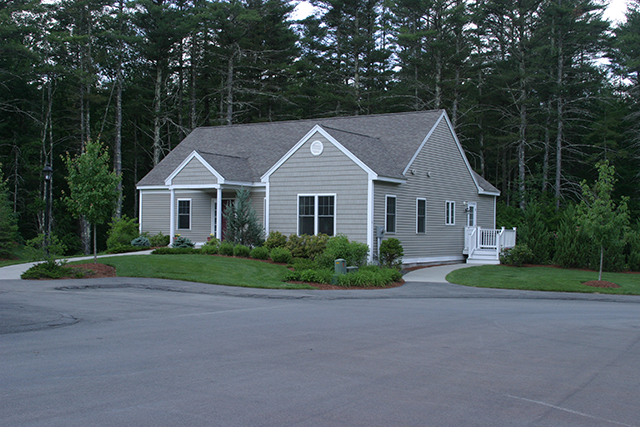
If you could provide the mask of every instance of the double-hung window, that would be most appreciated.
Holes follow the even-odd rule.
[[[189,230],[191,221],[191,199],[178,199],[177,204],[178,202],[178,211],[177,226],[178,230]]]
[[[298,195],[298,235],[313,235],[321,233],[334,237],[335,231],[335,195]]]
[[[385,218],[385,225],[387,233],[396,233],[396,206],[397,208],[396,199],[395,195],[386,195]]]
[[[455,202],[453,201],[446,201],[445,204],[445,224],[448,225],[455,225]]]
[[[416,233],[422,234],[426,233],[426,199],[418,198],[416,204]]]

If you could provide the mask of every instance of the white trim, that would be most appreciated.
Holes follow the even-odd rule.
[[[141,191],[144,190],[167,190],[171,189],[167,186],[161,185],[156,185],[154,186],[136,186],[136,189]]]
[[[445,202],[445,219],[444,224],[450,226],[454,226],[455,224],[455,201],[447,200]],[[449,215],[449,205],[450,203],[452,207],[451,211],[451,215]],[[449,220],[450,219],[453,221],[449,222]]]
[[[396,178],[386,177],[378,176],[376,179],[377,181],[393,183],[398,184],[402,184],[407,182],[407,180],[406,179],[402,179]]]
[[[398,209],[397,196],[395,195],[385,194],[385,214],[384,219],[385,233],[388,234],[396,234],[397,232],[397,223]],[[388,222],[387,224],[388,216],[388,199],[391,198],[395,199],[394,225],[394,230],[389,232],[388,227]]]
[[[140,190],[139,192],[139,196],[138,200],[139,204],[138,210],[139,210],[138,216],[139,228],[139,233],[142,234],[142,222],[143,224],[142,217],[142,208],[143,204],[142,203],[142,199],[143,191]]]
[[[176,207],[175,190],[171,188],[170,193],[170,229],[169,233],[170,237],[170,241],[169,246],[172,246],[173,244],[174,239],[175,235],[175,205]]]
[[[218,189],[220,188],[220,184],[183,184],[179,185],[170,185],[168,189],[187,190],[208,189]]]
[[[165,185],[172,185],[172,181],[189,163],[194,157],[210,172],[215,176],[219,184],[224,184],[225,180],[223,176],[216,171],[210,164],[203,159],[201,155],[195,150],[190,153],[172,173],[165,179]]]
[[[179,198],[177,199],[176,200],[176,208],[178,208],[176,217],[177,221],[176,226],[176,231],[180,231],[182,230],[187,231],[191,231],[192,227],[192,216],[193,206],[192,199],[190,198]],[[180,224],[179,217],[180,214],[179,209],[179,203],[182,201],[188,201],[189,203],[189,228],[178,228]]]
[[[270,231],[269,226],[270,228],[270,184],[268,181],[265,186],[266,193],[265,194],[266,205],[264,214],[265,218],[265,233],[268,237],[268,235]]]
[[[292,156],[302,146],[318,133],[324,137],[364,171],[368,174],[369,179],[375,179],[378,177],[376,173],[357,157],[341,144],[319,125],[317,124],[301,139],[261,177],[261,182],[265,183],[269,181],[270,176]]]
[[[427,202],[426,198],[416,198],[416,234],[421,235],[425,235],[427,231]],[[419,231],[419,201],[424,201],[425,208],[424,217],[424,231],[422,232]]]
[[[217,203],[216,212],[216,238],[221,241],[222,239],[222,211],[223,201],[222,197],[223,195],[221,189],[218,189],[216,196],[216,205]]]
[[[296,230],[296,234],[300,237],[300,212],[299,214],[300,206],[300,197],[314,197],[314,235],[317,235],[319,232],[319,207],[318,202],[319,197],[333,197],[333,206],[334,210],[333,217],[333,233],[330,237],[337,236],[337,193],[315,193],[311,194],[307,193],[299,193],[296,197],[296,224],[297,222]]]
[[[375,238],[374,233],[375,228],[374,225],[374,211],[375,207],[374,200],[375,191],[373,179],[369,179],[368,182],[367,209],[367,244],[369,247],[368,263],[373,263],[373,247]]]
[[[496,211],[497,205],[497,197],[494,197],[493,202],[493,227],[491,228],[497,228],[496,225],[496,221],[497,209]]]

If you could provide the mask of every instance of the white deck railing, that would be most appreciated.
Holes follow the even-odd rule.
[[[499,259],[500,252],[505,248],[509,248],[516,245],[516,228],[510,229],[500,228],[502,229],[484,229],[480,227],[465,227],[465,251],[471,259],[475,251],[482,249],[495,251],[495,259]]]

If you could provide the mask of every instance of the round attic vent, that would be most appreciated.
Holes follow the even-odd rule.
[[[322,142],[318,140],[315,141],[311,143],[310,150],[312,154],[312,155],[317,156],[321,154],[322,154],[323,150],[324,147]]]

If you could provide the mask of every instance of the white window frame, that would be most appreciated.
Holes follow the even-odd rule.
[[[455,225],[455,201],[445,201],[445,225]]]
[[[425,198],[416,198],[416,234],[426,234],[427,226],[427,202]],[[420,223],[419,208],[420,202],[424,202],[424,217],[423,221],[424,227],[424,231],[420,231],[419,228]]]
[[[192,227],[192,220],[193,204],[191,198],[177,198],[176,201],[176,231],[190,231]],[[180,202],[185,202],[185,201],[189,203],[189,212],[188,216],[189,222],[189,228],[180,228]]]
[[[329,237],[333,237],[337,235],[337,193],[323,193],[313,194],[301,193],[296,195],[296,218],[297,230],[296,234],[300,237],[300,197],[314,197],[314,235],[318,235],[319,225],[319,197],[333,197],[333,234]]]
[[[398,212],[397,195],[385,195],[385,215],[384,219],[385,223],[385,232],[389,234],[396,234],[397,230],[397,218]],[[393,231],[389,231],[389,227],[388,214],[389,216],[388,207],[388,199],[394,199],[395,203],[394,202],[395,210],[393,216]]]
[[[468,210],[469,208],[469,211],[467,211],[467,217],[466,221],[468,227],[476,227],[477,225],[477,203],[475,202],[468,202],[467,207]],[[473,207],[473,223],[469,225],[469,221],[470,211]]]

